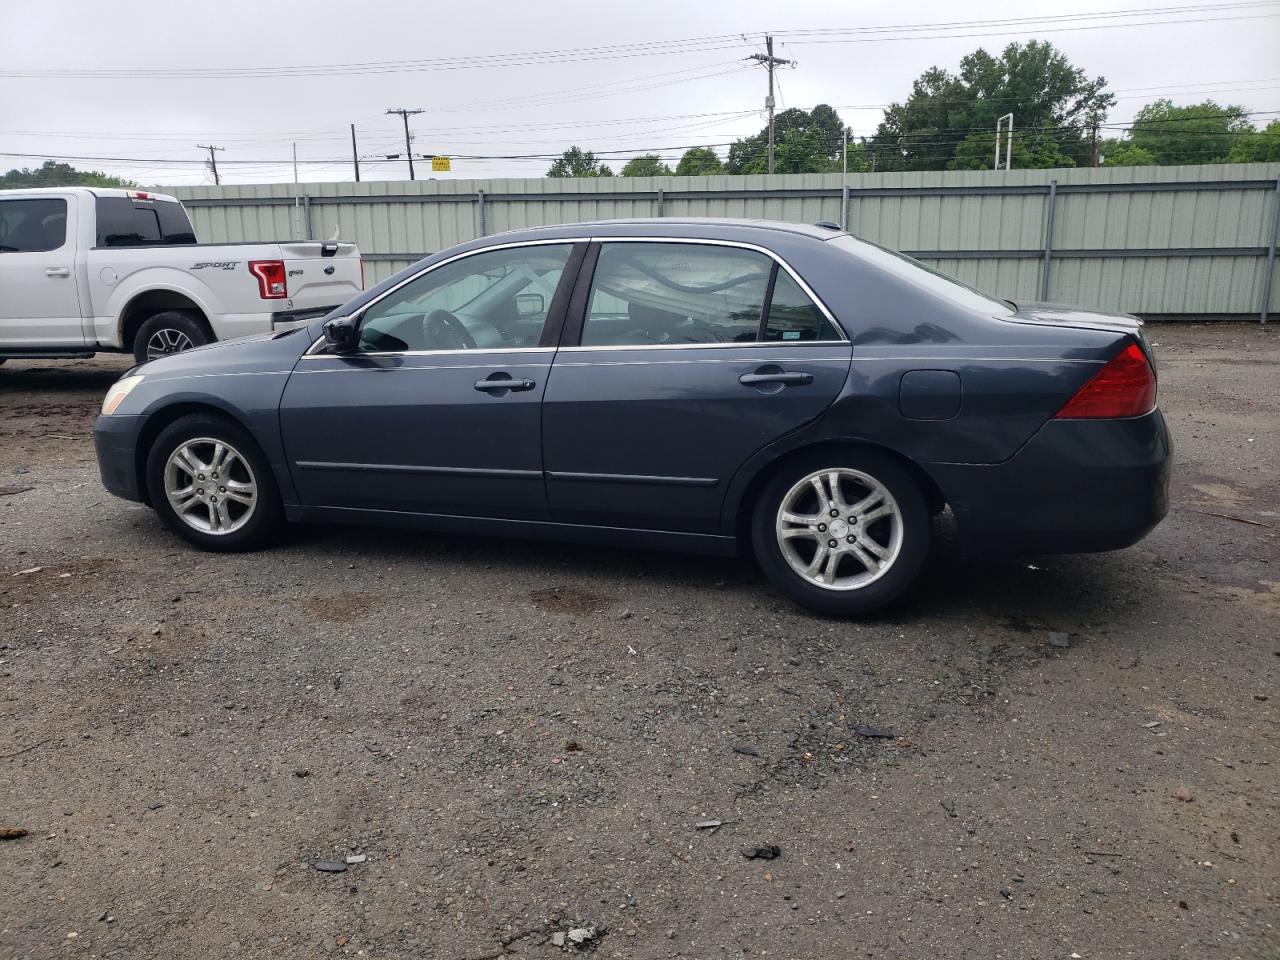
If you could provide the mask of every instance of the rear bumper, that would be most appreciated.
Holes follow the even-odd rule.
[[[95,448],[102,482],[109,492],[121,498],[143,503],[146,499],[139,485],[136,455],[138,435],[145,417],[117,416],[100,416],[96,419],[94,434]]]
[[[305,326],[311,321],[324,316],[336,309],[341,304],[336,304],[329,306],[324,306],[277,312],[271,315],[271,327],[273,331],[290,330]]]
[[[1163,417],[1158,409],[1142,417],[1114,420],[1049,420],[1011,460],[992,465],[926,464],[955,514],[964,552],[969,555],[1099,552],[1131,546],[1152,530],[1166,514],[1173,446]]]

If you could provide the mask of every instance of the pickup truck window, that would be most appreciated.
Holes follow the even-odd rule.
[[[96,201],[97,225],[97,246],[112,247],[154,245],[195,244],[196,239],[187,214],[180,204],[172,201],[136,200],[125,197],[98,197]]]
[[[0,199],[0,254],[11,252],[42,252],[54,250],[63,246],[66,240],[66,228],[67,206],[65,200],[57,198],[35,198],[31,199]]]

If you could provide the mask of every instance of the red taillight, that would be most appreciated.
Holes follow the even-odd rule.
[[[282,299],[287,297],[287,287],[284,260],[266,260],[264,261],[250,261],[248,265],[250,271],[258,280],[260,295],[261,299]]]
[[[1055,415],[1059,419],[1129,418],[1143,415],[1154,409],[1156,394],[1156,378],[1149,362],[1139,345],[1131,343],[1092,377]]]

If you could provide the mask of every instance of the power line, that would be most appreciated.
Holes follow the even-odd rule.
[[[83,79],[167,79],[261,77],[302,77],[320,75],[433,71],[527,66],[548,63],[567,63],[713,51],[736,48],[743,34],[724,34],[662,41],[648,41],[596,46],[412,60],[359,62],[343,64],[308,64],[203,68],[191,67],[50,69],[14,68],[0,71],[0,77]],[[1195,23],[1216,20],[1235,20],[1277,15],[1250,12],[1276,6],[1275,0],[1137,8],[1097,13],[1049,14],[1039,16],[843,28],[813,28],[764,31],[795,43],[842,43],[921,39],[920,32],[939,31],[938,37],[975,36],[953,31],[980,28],[1013,28],[1009,32],[1075,29],[1105,29],[1166,23]],[[1172,20],[1132,20],[1138,17],[1171,17],[1208,13],[1239,13],[1243,16]],[[1086,27],[1054,26],[1082,21],[1109,21]]]

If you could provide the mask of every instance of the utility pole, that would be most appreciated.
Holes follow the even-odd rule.
[[[774,72],[777,66],[788,65],[794,65],[794,61],[787,59],[775,57],[773,53],[773,37],[766,34],[766,54],[754,54],[746,58],[765,65],[768,72],[768,94],[765,102],[768,113],[768,173],[773,175],[775,166],[775,147],[774,124],[775,101],[774,92]]]
[[[209,150],[210,164],[215,182],[215,185],[220,185],[220,180],[216,162],[215,151],[225,151],[224,147],[218,146],[197,144],[197,149]]]
[[[393,108],[385,111],[387,115],[400,115],[404,123],[406,154],[408,160],[409,180],[415,180],[411,142],[408,120],[409,116],[424,113],[422,109]]]
[[[1098,136],[1099,130],[1099,120],[1094,116],[1090,125],[1090,163],[1092,167],[1097,167],[1100,165],[1099,144]]]
[[[355,127],[353,122],[350,126],[353,162],[355,177],[355,182],[360,182],[360,173],[359,160],[357,151]]]

